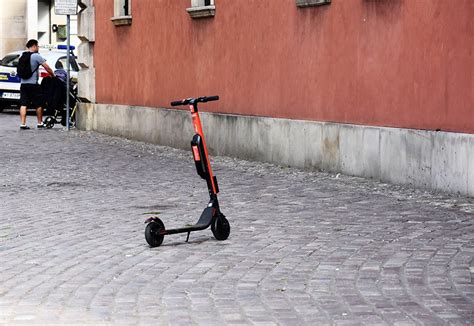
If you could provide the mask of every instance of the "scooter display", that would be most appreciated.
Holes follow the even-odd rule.
[[[230,224],[224,215],[220,210],[217,194],[219,193],[219,189],[216,176],[214,176],[210,162],[201,122],[198,110],[198,103],[203,103],[220,100],[218,96],[210,96],[208,97],[189,98],[171,102],[171,106],[189,105],[191,113],[195,134],[191,141],[191,148],[197,172],[200,177],[206,181],[210,198],[209,202],[200,217],[196,224],[180,228],[172,229],[166,229],[160,218],[156,217],[151,217],[144,222],[148,224],[145,229],[145,238],[150,247],[157,247],[162,244],[165,235],[183,233],[187,233],[186,243],[189,240],[190,232],[203,230],[211,226],[211,230],[214,236],[218,240],[226,240],[230,233]]]

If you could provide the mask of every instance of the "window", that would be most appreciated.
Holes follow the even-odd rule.
[[[114,13],[115,17],[124,16],[131,16],[130,10],[131,8],[130,4],[131,0],[115,0],[114,9],[115,12]]]
[[[131,12],[132,6],[131,4],[132,0],[114,0],[114,17],[111,18],[112,22],[117,26],[126,25],[130,25],[132,22],[132,17]]]
[[[66,69],[67,65],[67,57],[62,57],[60,58],[59,58],[55,65],[55,69]],[[74,56],[70,56],[70,69],[73,71],[79,71],[79,67]]]
[[[191,0],[191,7],[186,9],[188,10],[187,11],[192,18],[200,18],[211,17],[215,16],[215,4],[214,0]]]
[[[9,55],[5,56],[1,61],[0,59],[0,64],[1,66],[12,67],[17,67],[20,55],[14,54],[16,55]]]
[[[331,2],[331,0],[296,0],[296,5],[299,7],[306,7],[323,5],[330,4]]]

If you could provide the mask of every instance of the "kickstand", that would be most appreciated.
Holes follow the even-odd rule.
[[[191,232],[188,232],[187,239],[186,240],[186,244],[188,242],[189,238]]]

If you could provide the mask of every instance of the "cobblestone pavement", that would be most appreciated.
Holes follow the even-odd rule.
[[[205,183],[196,175],[191,153],[93,133],[58,129],[18,131],[18,115],[0,113],[0,325],[87,325],[192,325],[437,325],[474,323],[474,199],[426,192],[347,176],[303,171],[220,157],[214,159],[214,168],[221,187],[220,203],[231,224],[231,235],[227,241],[215,241],[210,230],[193,233],[188,244],[184,234],[166,236],[162,247],[150,248],[144,240],[144,220],[152,214],[159,215],[168,228],[195,222],[208,201]]]

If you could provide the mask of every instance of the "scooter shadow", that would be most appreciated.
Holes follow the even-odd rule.
[[[207,242],[213,240],[213,238],[211,237],[207,238],[201,237],[194,240],[189,240],[187,243],[185,240],[181,241],[176,241],[167,243],[163,243],[160,247],[175,247],[184,245],[195,244],[199,244]],[[164,241],[165,242],[166,240],[166,236]]]

